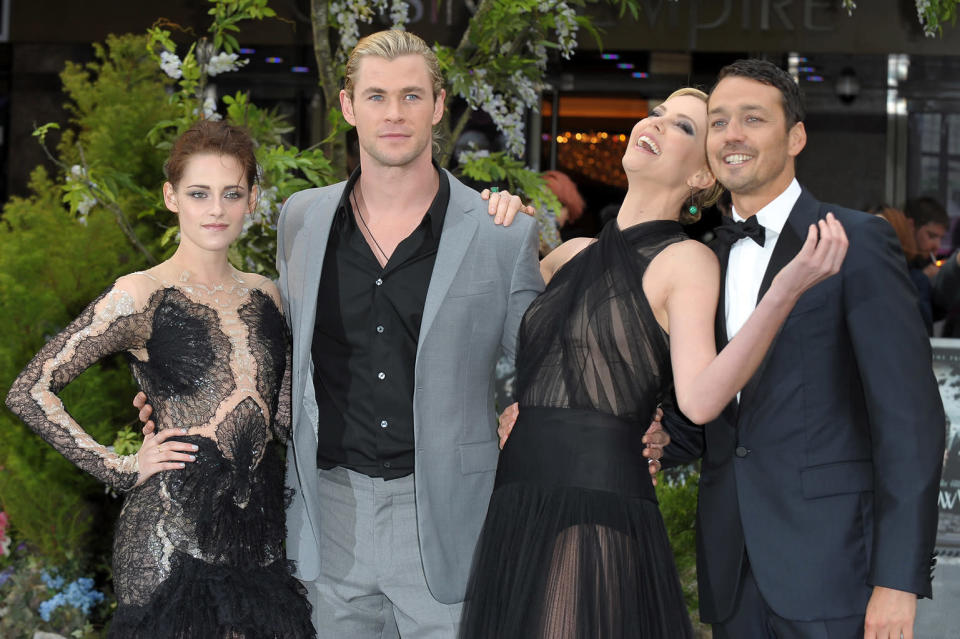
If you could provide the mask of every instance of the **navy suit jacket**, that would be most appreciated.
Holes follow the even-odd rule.
[[[890,225],[879,217],[819,202],[804,188],[782,231],[763,279],[758,300],[767,291],[775,274],[798,253],[810,225],[832,211],[843,225],[851,244],[840,273],[811,288],[799,299],[754,376],[718,419],[700,428],[669,412],[663,423],[674,440],[664,455],[670,463],[686,462],[702,455],[698,511],[698,572],[701,618],[710,624],[724,621],[733,611],[744,562],[748,561],[764,599],[779,616],[800,621],[862,615],[875,584],[930,597],[938,511],[937,497],[944,448],[945,416],[931,364],[931,349],[897,239]],[[718,350],[727,344],[722,286],[716,325]],[[725,277],[728,249],[717,249]]]

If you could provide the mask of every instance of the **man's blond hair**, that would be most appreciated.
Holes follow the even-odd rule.
[[[384,30],[362,38],[353,49],[346,64],[344,90],[352,101],[355,77],[362,58],[370,56],[377,57],[390,61],[405,55],[421,55],[425,60],[432,83],[432,90],[434,101],[442,91],[443,81],[437,56],[422,38],[409,32],[398,30]]]

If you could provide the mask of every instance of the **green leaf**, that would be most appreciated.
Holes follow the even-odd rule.
[[[169,244],[176,236],[179,230],[179,226],[172,226],[165,231],[161,237],[159,242],[161,246],[165,246]]]
[[[59,130],[60,126],[57,122],[50,122],[49,123],[36,127],[32,133],[33,136],[38,138],[41,145],[44,145],[46,136],[49,131],[54,129]]]

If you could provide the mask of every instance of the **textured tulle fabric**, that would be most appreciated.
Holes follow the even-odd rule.
[[[481,536],[468,589],[461,634],[464,639],[682,639],[693,635],[663,521],[658,509],[642,451],[642,437],[657,406],[672,385],[668,338],[657,322],[642,290],[643,275],[651,260],[670,244],[687,239],[678,223],[657,220],[621,231],[615,224],[608,225],[597,241],[558,270],[544,293],[532,303],[521,326],[517,363],[520,416],[501,456],[495,488]]]
[[[256,428],[236,427],[230,434],[221,433],[239,454],[228,459],[211,440],[201,437],[178,438],[198,445],[197,461],[165,485],[172,503],[178,505],[178,516],[155,524],[182,546],[169,553],[165,577],[140,604],[119,606],[110,627],[110,637],[138,639],[183,639],[202,637],[213,639],[269,639],[314,637],[309,608],[301,583],[291,577],[292,566],[286,561],[281,544],[285,501],[277,487],[283,484],[284,470],[281,446],[276,442],[268,443],[262,459],[250,473],[252,457],[263,438]],[[132,540],[121,534],[115,539],[115,563],[138,556]]]
[[[237,275],[229,285],[209,288],[191,283],[187,275],[172,285],[144,273],[131,276],[126,287],[112,286],[38,353],[13,384],[6,404],[64,456],[105,483],[127,493],[114,538],[114,587],[119,604],[110,628],[110,637],[246,639],[296,639],[315,636],[303,587],[293,576],[283,550],[285,495],[282,447],[290,436],[290,347],[285,323],[274,298]],[[138,475],[135,455],[121,456],[92,439],[67,412],[56,394],[82,371],[108,354],[125,352],[135,379],[151,400],[157,429],[186,428],[188,433],[173,439],[197,444],[196,460],[181,469],[160,472],[134,488]]]

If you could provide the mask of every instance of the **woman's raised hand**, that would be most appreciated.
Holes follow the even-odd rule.
[[[489,189],[484,189],[481,193],[481,198],[488,201],[488,214],[494,217],[494,223],[498,225],[510,226],[519,211],[531,216],[535,215],[535,208],[531,205],[523,205],[522,201],[518,196],[510,194],[508,191],[492,191]]]
[[[187,434],[187,430],[173,428],[163,430],[158,433],[147,434],[144,438],[144,443],[136,454],[138,466],[139,476],[136,485],[140,485],[153,475],[162,471],[180,469],[184,468],[186,462],[192,462],[196,459],[191,453],[199,449],[196,445],[169,439],[175,436]]]
[[[842,226],[832,213],[828,213],[825,219],[820,219],[817,225],[810,225],[807,237],[800,251],[775,277],[773,283],[783,288],[784,293],[796,298],[818,283],[839,272],[846,254],[849,242]]]

